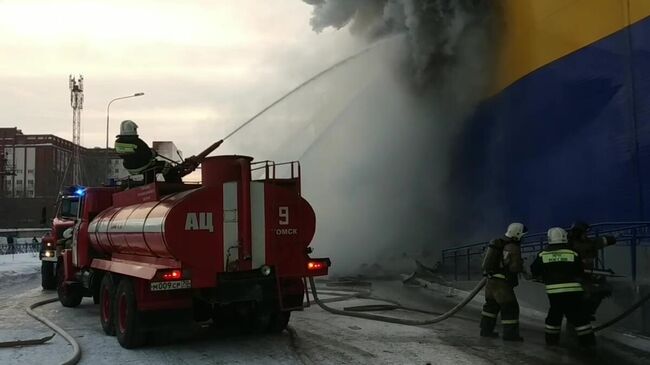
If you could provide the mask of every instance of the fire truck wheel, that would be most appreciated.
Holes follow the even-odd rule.
[[[286,329],[289,321],[291,312],[287,311],[278,311],[273,313],[269,324],[268,331],[272,333],[279,333]]]
[[[47,290],[53,290],[57,288],[57,283],[54,264],[53,262],[42,261],[41,268],[42,289]]]
[[[100,314],[100,322],[103,330],[106,334],[111,336],[115,335],[115,323],[113,319],[115,295],[115,288],[112,276],[109,272],[103,275],[103,277],[100,286],[99,294]]]
[[[139,347],[144,343],[144,339],[140,314],[137,310],[136,300],[134,286],[132,280],[128,278],[122,278],[119,283],[116,291],[114,309],[114,320],[117,339],[121,346],[128,349]]]
[[[64,281],[64,266],[62,262],[57,263],[57,292],[59,300],[64,307],[76,307],[82,302],[83,296],[82,288],[80,285],[76,285],[66,284]]]

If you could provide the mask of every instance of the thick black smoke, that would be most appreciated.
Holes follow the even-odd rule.
[[[364,38],[371,42],[389,35],[404,33],[409,48],[408,57],[405,63],[418,86],[423,87],[439,79],[457,59],[463,32],[477,24],[484,24],[490,19],[492,12],[488,1],[478,0],[304,0],[314,7],[310,23],[315,32],[320,32],[329,27],[339,29],[349,24],[351,33]]]

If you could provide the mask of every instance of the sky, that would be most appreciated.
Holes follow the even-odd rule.
[[[333,257],[338,272],[350,271],[386,252],[402,254],[404,249],[434,249],[431,237],[447,234],[450,205],[446,194],[449,150],[466,114],[471,112],[489,68],[485,25],[461,10],[442,18],[438,14],[445,9],[406,6],[412,2],[308,1],[324,5],[314,7],[301,0],[182,1],[178,0],[102,1],[52,1],[0,0],[0,126],[16,126],[26,133],[51,133],[71,140],[73,118],[69,99],[68,74],[84,74],[85,102],[82,117],[82,144],[87,147],[105,146],[106,106],[113,98],[144,92],[144,96],[117,101],[111,105],[110,145],[119,130],[120,120],[131,119],[139,125],[139,134],[146,142],[172,140],[186,157],[198,153],[310,77],[365,48],[370,50],[301,89],[226,142],[214,154],[246,154],[258,160],[301,160],[302,192],[317,213],[316,254]],[[375,33],[378,25],[388,27],[374,36],[359,34],[359,27]],[[324,27],[318,34],[312,28],[315,19]],[[198,170],[185,181],[198,181]],[[401,4],[401,13],[391,6]],[[371,10],[370,19],[362,11]]]
[[[171,140],[188,156],[197,153],[235,128],[239,124],[307,78],[363,46],[346,31],[325,30],[317,35],[309,24],[312,7],[300,0],[179,1],[175,0],[155,1],[64,1],[0,0],[0,127],[17,127],[27,134],[50,133],[68,139],[72,138],[72,111],[69,100],[68,76],[83,74],[85,84],[85,100],[82,115],[82,144],[86,147],[105,146],[107,103],[113,98],[144,92],[145,96],[117,101],[110,108],[109,145],[119,130],[120,120],[131,119],[138,123],[140,136],[146,141]]]

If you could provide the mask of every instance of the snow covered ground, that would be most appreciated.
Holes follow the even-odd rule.
[[[0,285],[6,284],[16,277],[38,273],[40,270],[41,263],[37,253],[20,253],[22,254],[8,255],[0,255]]]
[[[236,329],[221,330],[210,327],[195,327],[190,330],[167,331],[151,337],[147,347],[131,350],[121,348],[114,337],[107,336],[102,332],[99,322],[99,308],[87,297],[78,308],[65,308],[55,302],[36,310],[64,328],[78,341],[82,349],[81,364],[132,364],[136,365],[159,364],[269,364],[287,365],[298,364],[491,364],[574,364],[589,363],[650,364],[650,357],[624,349],[613,348],[606,343],[593,354],[580,353],[565,343],[562,347],[548,348],[544,345],[543,324],[536,318],[526,318],[522,326],[522,334],[527,340],[523,343],[505,343],[499,339],[483,339],[478,336],[478,320],[481,306],[474,302],[454,317],[439,324],[428,326],[407,326],[333,315],[314,305],[301,312],[294,312],[290,324],[296,336],[285,332],[278,334],[247,334]],[[0,341],[35,338],[51,334],[51,330],[26,315],[24,309],[29,303],[55,296],[55,292],[41,290],[39,276],[35,274],[39,268],[38,258],[23,255],[18,259],[3,258],[6,286],[0,287]],[[373,282],[373,295],[399,301],[404,305],[437,312],[445,311],[458,301],[459,297],[445,297],[449,293],[404,286],[398,281]],[[0,348],[0,365],[57,364],[67,359],[72,349],[59,335],[46,344],[21,348]],[[431,316],[425,314],[399,311],[385,311],[378,314],[403,318],[423,319]],[[353,299],[330,304],[337,308],[378,303],[367,299]]]

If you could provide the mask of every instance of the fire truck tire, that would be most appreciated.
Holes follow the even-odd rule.
[[[142,327],[142,322],[141,315],[137,310],[136,299],[134,287],[132,280],[128,278],[122,278],[119,283],[115,294],[114,315],[114,320],[117,339],[120,345],[124,348],[131,349],[141,346],[144,342],[144,333]]]
[[[103,277],[100,286],[99,293],[100,315],[100,321],[102,329],[107,335],[114,336],[115,334],[115,322],[113,318],[114,312],[115,292],[115,288],[112,276],[109,272],[103,275]]]
[[[273,333],[279,333],[283,331],[287,328],[290,318],[291,312],[287,311],[276,311],[271,317],[268,328],[268,332]]]
[[[42,288],[45,290],[52,290],[57,289],[57,281],[54,264],[53,262],[42,261],[41,266],[41,270]]]
[[[83,293],[81,285],[72,285],[64,283],[64,265],[60,262],[57,266],[57,292],[59,300],[64,307],[77,307],[81,302],[83,298]]]

